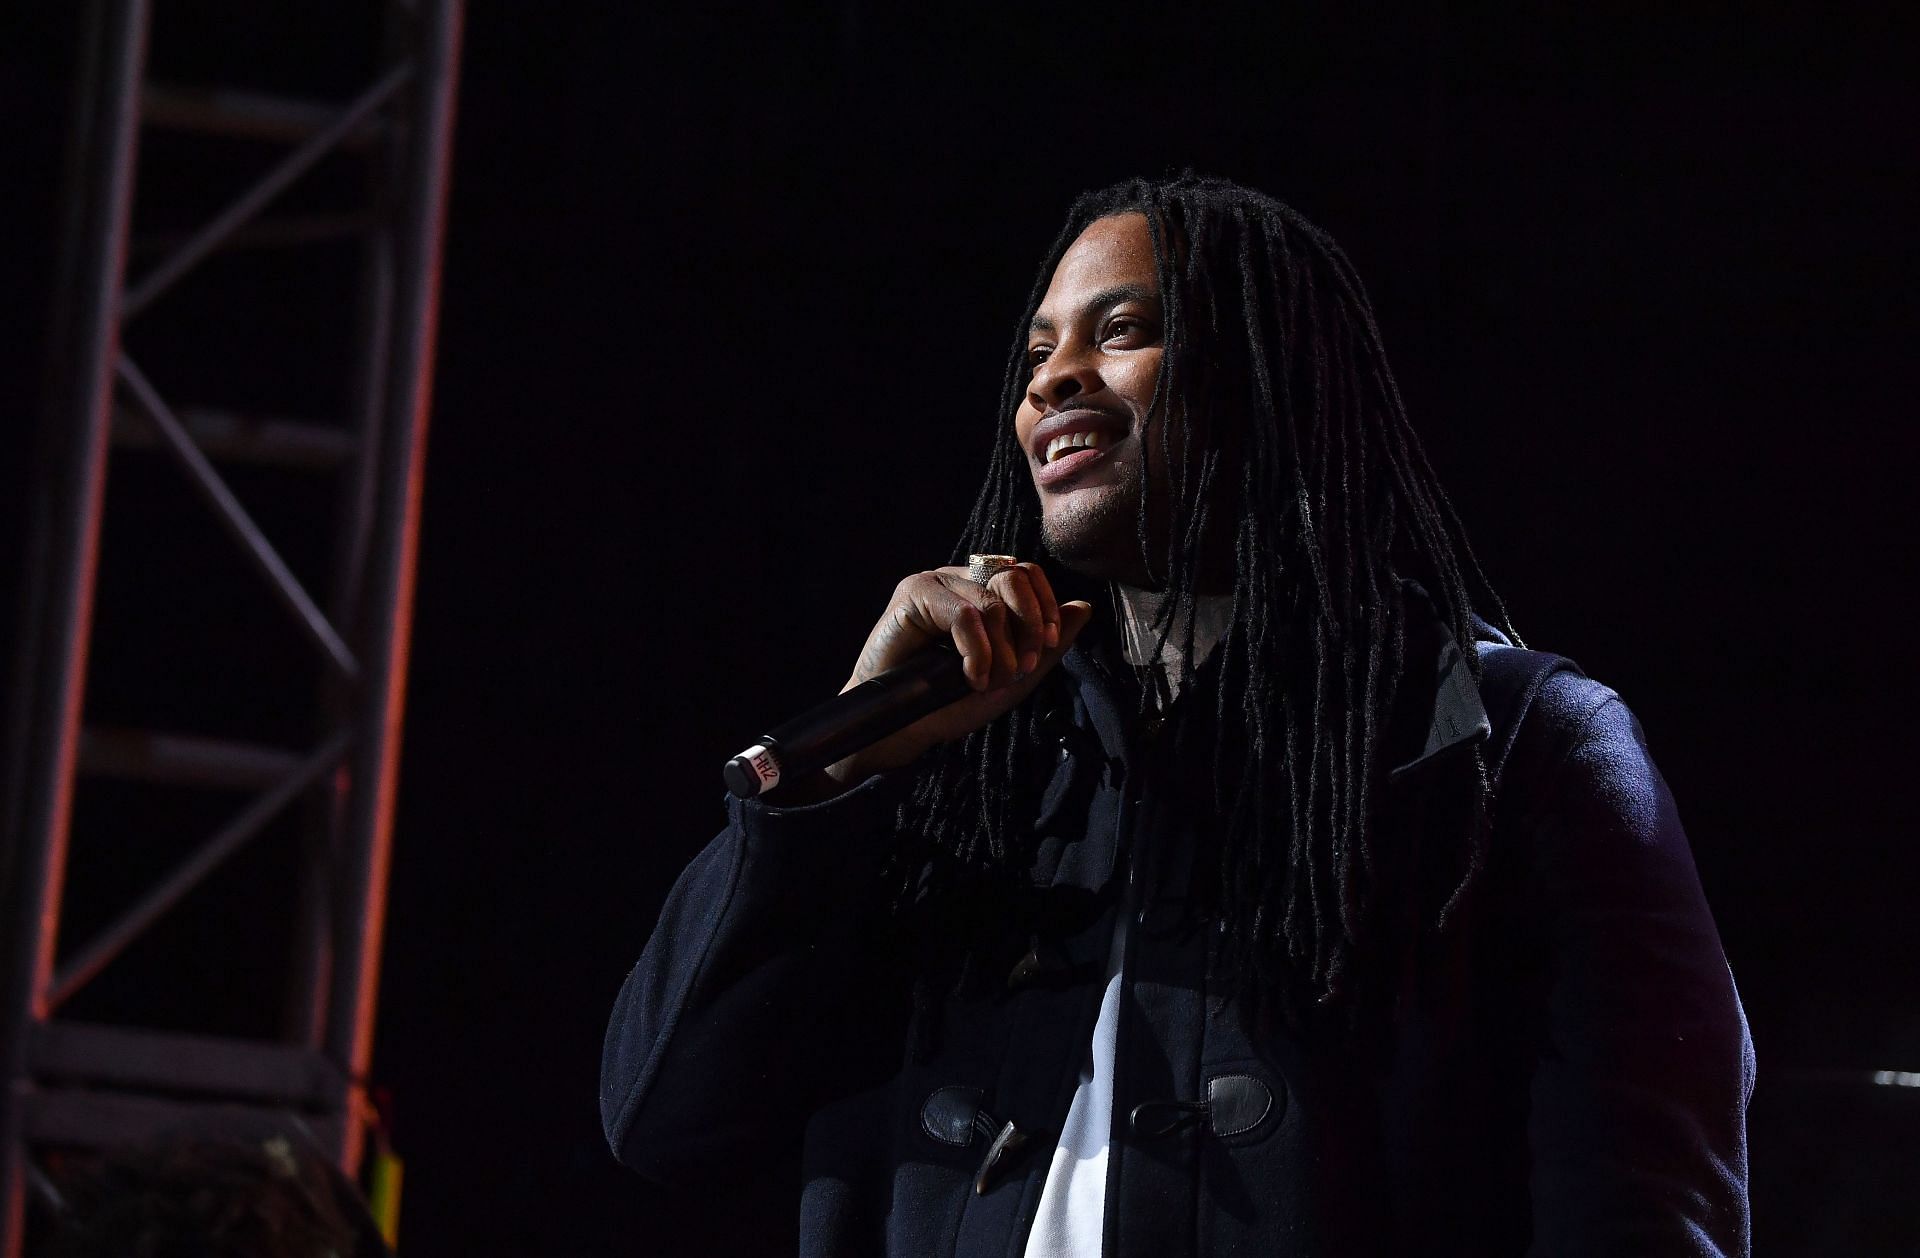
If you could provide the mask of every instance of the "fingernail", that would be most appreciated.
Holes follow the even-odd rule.
[[[1058,623],[1048,623],[1045,627],[1045,640],[1049,649],[1057,647],[1059,642],[1060,630]]]
[[[1038,659],[1037,652],[1029,651],[1022,656],[1020,672],[1020,678],[1031,672],[1037,667]]]

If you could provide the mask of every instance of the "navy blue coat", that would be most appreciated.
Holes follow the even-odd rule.
[[[1402,686],[1406,761],[1393,772],[1382,859],[1433,860],[1412,838],[1431,783],[1455,775],[1463,747],[1481,741],[1497,787],[1491,857],[1472,902],[1444,934],[1420,925],[1402,939],[1399,993],[1376,1035],[1316,1030],[1309,1020],[1256,1013],[1210,978],[1208,924],[1188,908],[1182,805],[1137,725],[1132,697],[1079,645],[1060,668],[1057,765],[1034,827],[1031,866],[990,907],[1017,943],[1005,971],[911,982],[926,954],[905,947],[877,889],[906,775],[882,775],[827,803],[789,809],[730,800],[728,825],[682,875],[616,1004],[603,1053],[601,1112],[615,1155],[652,1179],[721,1189],[801,1141],[800,1248],[803,1255],[1019,1256],[1090,1039],[1117,913],[1131,913],[1116,1063],[1105,1251],[1111,1255],[1747,1255],[1745,1114],[1754,1068],[1746,1024],[1672,799],[1620,697],[1557,657],[1519,650],[1485,629],[1478,686],[1445,631]]]

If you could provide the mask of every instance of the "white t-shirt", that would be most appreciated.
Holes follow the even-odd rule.
[[[1100,1258],[1102,1252],[1105,1196],[1113,1101],[1113,1074],[1127,921],[1124,912],[1118,918],[1108,963],[1104,990],[1093,1033],[1092,1046],[1051,1161],[1025,1252],[1026,1258]]]

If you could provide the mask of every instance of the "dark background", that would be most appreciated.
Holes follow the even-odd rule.
[[[843,3],[830,9],[475,5],[467,32],[376,1075],[396,1093],[409,1255],[703,1253],[689,1220],[738,1212],[742,1192],[665,1199],[610,1162],[597,1127],[596,1074],[602,1020],[675,872],[721,823],[717,766],[748,734],[836,687],[895,579],[947,556],[984,461],[1003,358],[1035,264],[1075,191],[1190,166],[1272,191],[1336,234],[1366,277],[1411,412],[1523,634],[1617,688],[1636,710],[1678,799],[1752,1022],[1761,1071],[1752,1114],[1755,1232],[1767,1254],[1913,1252],[1920,1096],[1822,1074],[1920,1068],[1910,711],[1916,197],[1914,44],[1907,29],[1815,11],[1726,20],[1524,6],[1495,23],[1433,7],[1388,23],[1312,8],[1205,18],[1171,9],[943,10]],[[38,381],[75,23],[54,5],[29,7],[0,56],[9,117],[6,384],[5,452],[24,450]],[[276,607],[233,601],[218,616],[258,625],[261,647],[197,665],[191,593],[231,573],[143,558],[138,521],[212,532],[168,475],[117,455],[111,493],[136,504],[108,522],[102,605],[143,620],[163,675],[217,668],[228,707],[263,709],[286,635]],[[236,19],[232,5],[158,3],[153,64],[175,77],[345,94],[369,24],[339,38],[323,4]],[[230,385],[291,410],[339,330],[282,318],[277,293],[212,278],[201,296],[243,296],[245,320],[172,319],[141,347],[164,378],[170,345],[221,340]],[[215,207],[223,169],[182,167],[142,187],[142,215]],[[300,562],[321,563],[328,532],[265,482],[251,500]],[[206,896],[250,901],[279,869],[268,856],[225,872]],[[6,454],[6,551],[17,556],[23,461]],[[176,964],[179,1000],[209,982]]]

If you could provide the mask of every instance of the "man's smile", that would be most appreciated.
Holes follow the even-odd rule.
[[[1029,436],[1029,452],[1036,464],[1034,477],[1037,487],[1044,489],[1064,484],[1100,461],[1110,449],[1130,434],[1131,424],[1125,417],[1106,410],[1083,406],[1050,414],[1038,422]]]

